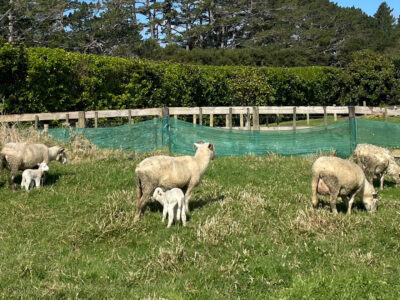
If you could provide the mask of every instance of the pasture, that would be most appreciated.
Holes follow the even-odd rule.
[[[8,190],[7,183],[8,170],[0,176],[0,297],[4,298],[181,299],[321,299],[388,298],[395,299],[400,297],[400,190],[389,180],[383,192],[379,192],[380,206],[376,214],[368,214],[360,201],[356,201],[352,216],[345,216],[345,206],[338,200],[339,215],[335,216],[330,213],[328,199],[316,212],[311,208],[311,165],[315,158],[285,157],[273,155],[215,158],[206,172],[202,182],[194,191],[191,202],[191,212],[187,228],[176,224],[168,229],[161,221],[161,205],[153,201],[147,208],[145,215],[137,225],[133,223],[136,202],[134,172],[135,167],[146,155],[133,155],[129,153],[110,152],[65,165],[52,162],[47,182],[43,188],[29,192]]]

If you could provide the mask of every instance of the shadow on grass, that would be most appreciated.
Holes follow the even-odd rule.
[[[336,201],[336,206],[338,213],[342,213],[346,214],[347,212],[347,207],[339,198],[337,202]],[[366,211],[365,207],[361,200],[357,199],[356,199],[353,204],[352,207],[352,211],[355,209],[359,210],[363,210]],[[325,201],[321,199],[319,201],[319,207],[323,208],[328,207],[329,207],[330,210],[330,205],[329,200]]]
[[[191,211],[197,210],[210,203],[217,202],[225,200],[225,195],[218,195],[214,197],[206,198],[200,197],[195,200],[190,202],[190,207]]]

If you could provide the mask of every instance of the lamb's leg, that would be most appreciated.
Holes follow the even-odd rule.
[[[166,204],[164,204],[163,207],[163,215],[162,220],[163,224],[166,218],[167,214],[168,211],[167,210],[168,205]]]
[[[40,183],[41,179],[40,178],[36,178],[35,181],[36,188],[38,188],[42,185]]]
[[[185,208],[184,206],[182,209],[182,202],[178,202],[178,204],[176,206],[176,221],[179,222],[180,222],[181,218],[181,211],[186,209]]]
[[[380,179],[380,189],[383,190],[384,184],[384,175],[385,177],[384,173],[382,173]]]
[[[318,208],[318,203],[319,203],[317,191],[318,187],[319,176],[315,175],[313,175],[312,180],[312,202],[313,206],[315,209]]]
[[[167,227],[169,228],[172,224],[174,219],[174,206],[170,205],[168,207],[168,223]]]

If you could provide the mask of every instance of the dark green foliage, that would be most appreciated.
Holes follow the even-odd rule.
[[[345,74],[339,69],[327,67],[285,68],[219,67],[158,63],[135,59],[126,59],[66,52],[60,49],[32,48],[21,49],[5,44],[0,49],[0,74],[7,84],[1,86],[7,113],[115,109],[172,106],[214,106],[237,105],[323,105],[339,104]],[[16,103],[16,97],[20,102]]]

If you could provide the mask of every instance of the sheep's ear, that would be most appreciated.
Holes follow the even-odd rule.
[[[64,150],[66,149],[62,148],[59,150],[59,153],[62,153],[66,151]]]
[[[210,142],[208,146],[208,148],[212,151],[216,150],[215,149],[214,144]]]
[[[200,144],[204,144],[204,141],[199,141],[195,143],[194,144],[193,149],[194,151],[198,148]]]

